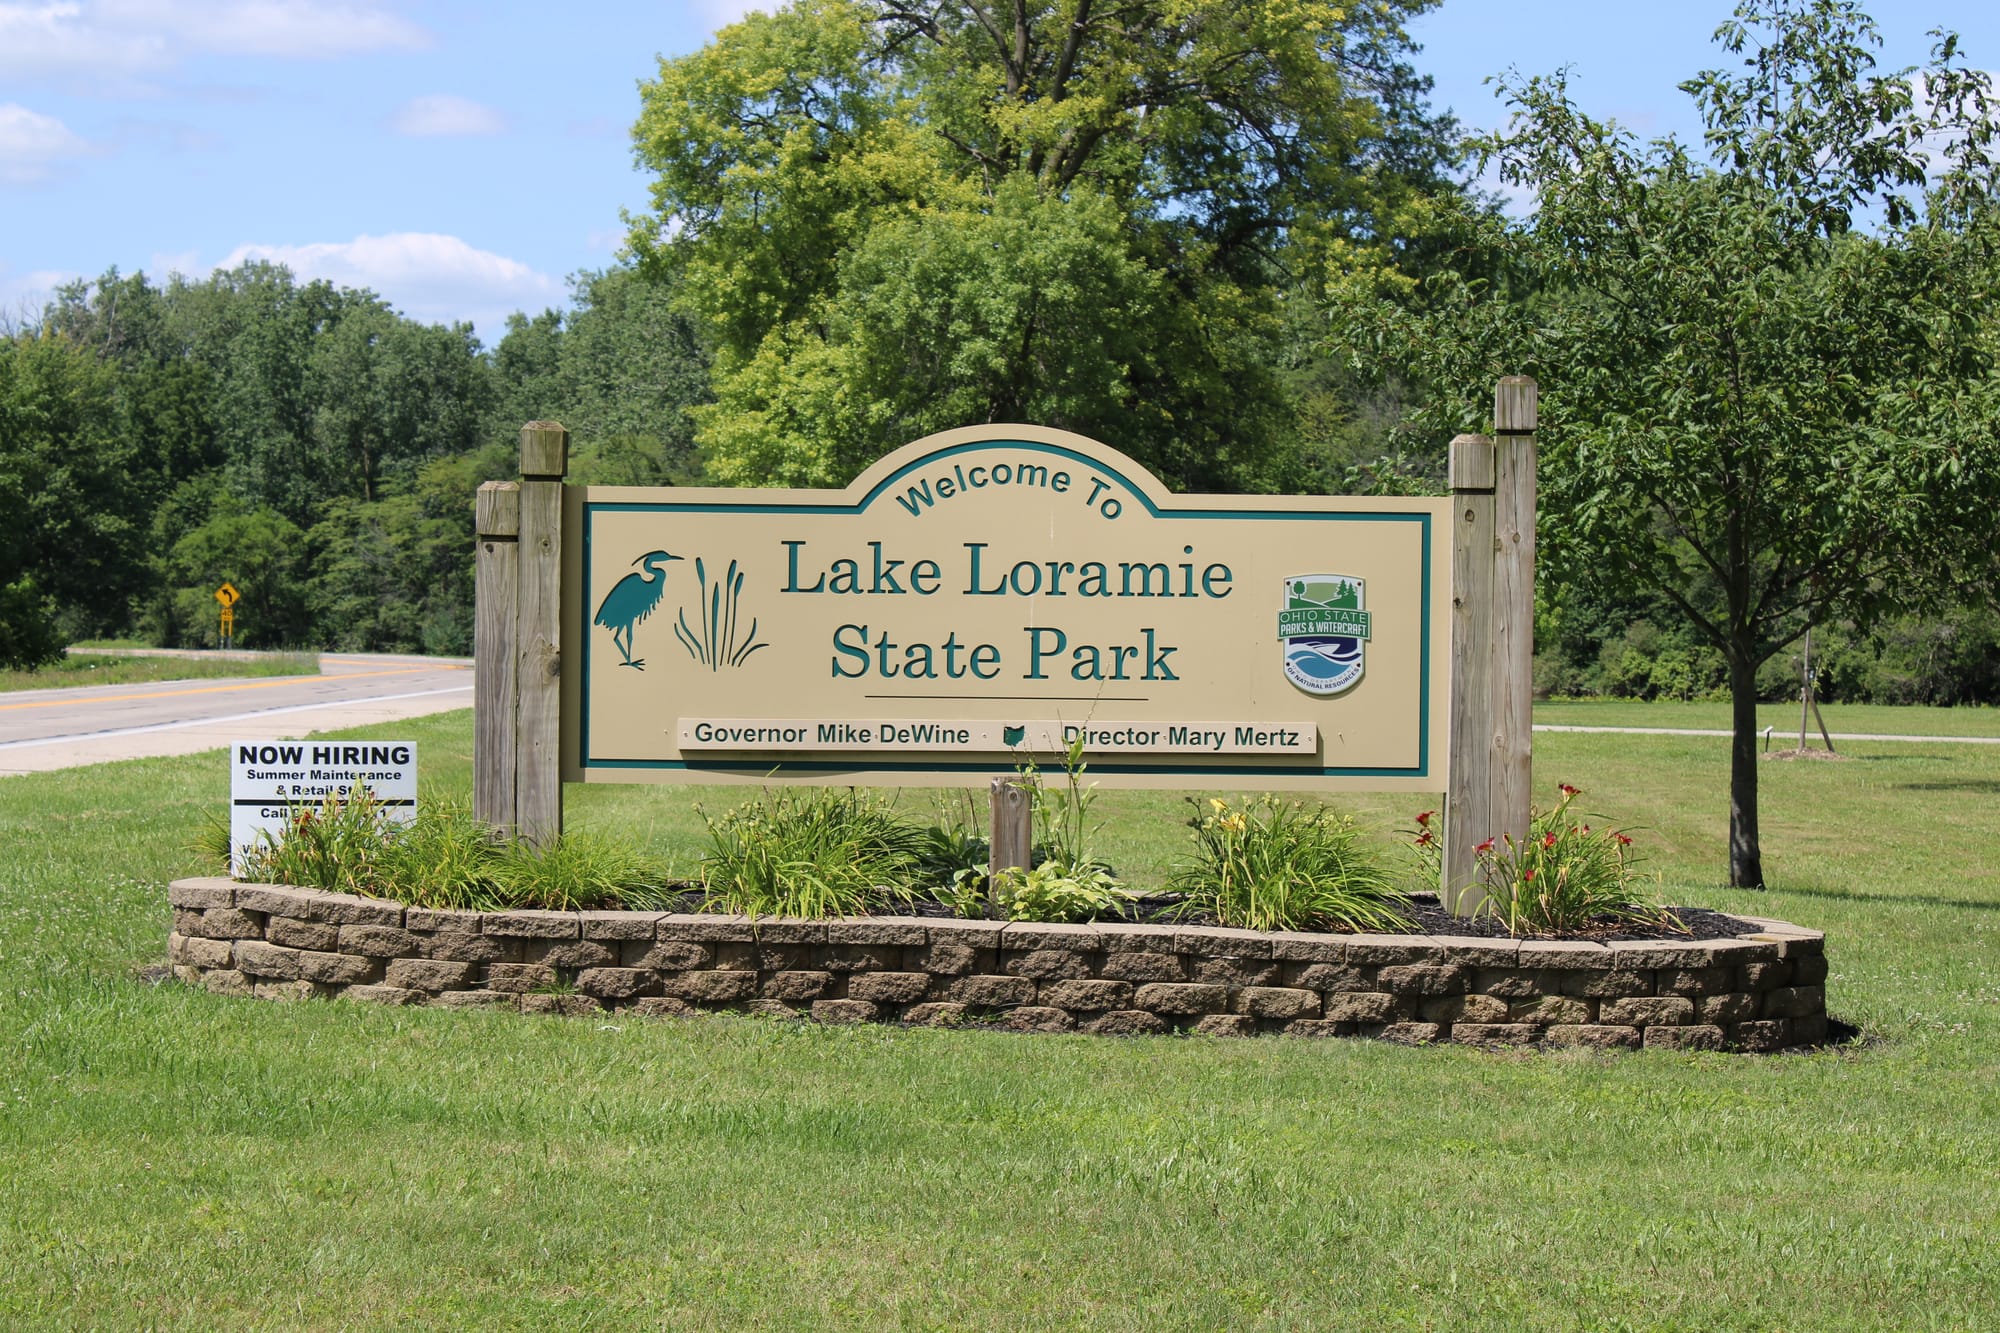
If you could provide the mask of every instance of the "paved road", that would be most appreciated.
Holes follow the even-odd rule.
[[[1724,730],[1544,724],[1533,724],[1534,731],[1609,734],[1666,735],[1704,737],[1733,737],[1733,731]],[[1837,733],[1830,733],[1834,741],[1865,741],[2000,744],[2000,737],[1865,733]],[[1778,733],[1781,741],[1787,733]]]
[[[405,719],[472,705],[472,673],[470,660],[355,654],[324,654],[319,676],[227,678],[0,693],[0,776],[86,765],[124,758],[190,753],[223,747],[233,740],[290,738],[311,732]]]

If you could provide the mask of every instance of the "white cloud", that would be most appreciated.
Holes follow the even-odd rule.
[[[94,147],[55,118],[41,114],[15,103],[0,104],[0,182],[16,184],[32,183],[48,178],[63,162],[95,152]]]
[[[172,68],[191,56],[210,53],[320,60],[368,51],[417,49],[431,44],[428,32],[369,0],[0,0],[0,73],[24,78],[77,77],[128,80],[141,73]]]
[[[351,241],[291,245],[241,244],[220,263],[226,269],[254,259],[284,264],[300,278],[322,278],[338,284],[372,289],[411,318],[442,324],[470,319],[489,342],[498,337],[506,315],[518,309],[533,311],[565,301],[564,284],[516,260],[474,247],[456,236],[406,232],[378,236],[362,235]]]
[[[503,117],[496,109],[468,99],[448,94],[433,94],[414,98],[400,106],[390,119],[391,128],[404,135],[425,137],[490,135],[503,132],[507,126]]]
[[[780,0],[698,0],[698,9],[708,21],[711,31],[739,21],[749,13],[759,11],[769,13]]]
[[[77,273],[55,270],[42,270],[16,274],[5,262],[0,262],[0,332],[13,332],[32,324],[40,319],[43,308],[53,297],[57,288],[80,277]]]

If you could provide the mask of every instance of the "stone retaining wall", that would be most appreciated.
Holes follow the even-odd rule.
[[[823,921],[606,911],[475,913],[408,908],[391,901],[202,877],[172,884],[171,961],[180,980],[221,993],[280,1000],[335,996],[386,1003],[577,1013],[608,1009],[666,1016],[720,1008],[844,1023],[884,1020],[931,1025],[989,1022],[1011,1030],[1368,1037],[1409,1042],[1767,1051],[1821,1040],[1826,1033],[1824,935],[1774,920],[1748,919],[1742,937],[1701,943],[1521,941],[1467,937],[1266,933],[1208,927],[1007,923],[880,917]]]

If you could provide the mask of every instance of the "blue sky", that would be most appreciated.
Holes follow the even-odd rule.
[[[746,0],[585,0],[569,4],[411,0],[0,0],[0,318],[33,311],[55,283],[110,267],[199,275],[249,256],[279,259],[300,273],[373,288],[409,315],[430,321],[472,320],[490,343],[508,311],[562,304],[570,273],[611,263],[623,234],[618,212],[644,204],[646,180],[633,166],[627,133],[658,57],[691,51],[750,5]],[[1698,130],[1678,81],[1723,59],[1708,38],[1728,6],[1626,0],[1448,0],[1414,26],[1439,104],[1453,107],[1469,125],[1494,125],[1502,112],[1482,80],[1511,66],[1531,74],[1569,65],[1576,99],[1649,135]],[[1875,0],[1887,68],[1922,60],[1931,26],[1956,28],[1973,60],[2000,69],[2000,6],[1965,0]]]

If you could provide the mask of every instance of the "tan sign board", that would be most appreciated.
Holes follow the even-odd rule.
[[[903,447],[841,491],[565,487],[563,776],[573,781],[868,783],[882,786],[980,783],[1030,757],[1045,767],[1080,733],[1093,777],[1109,785],[1254,789],[1442,790],[1448,749],[1449,503],[1442,499],[1172,495],[1133,460],[1081,436],[1021,425],[951,431]]]

